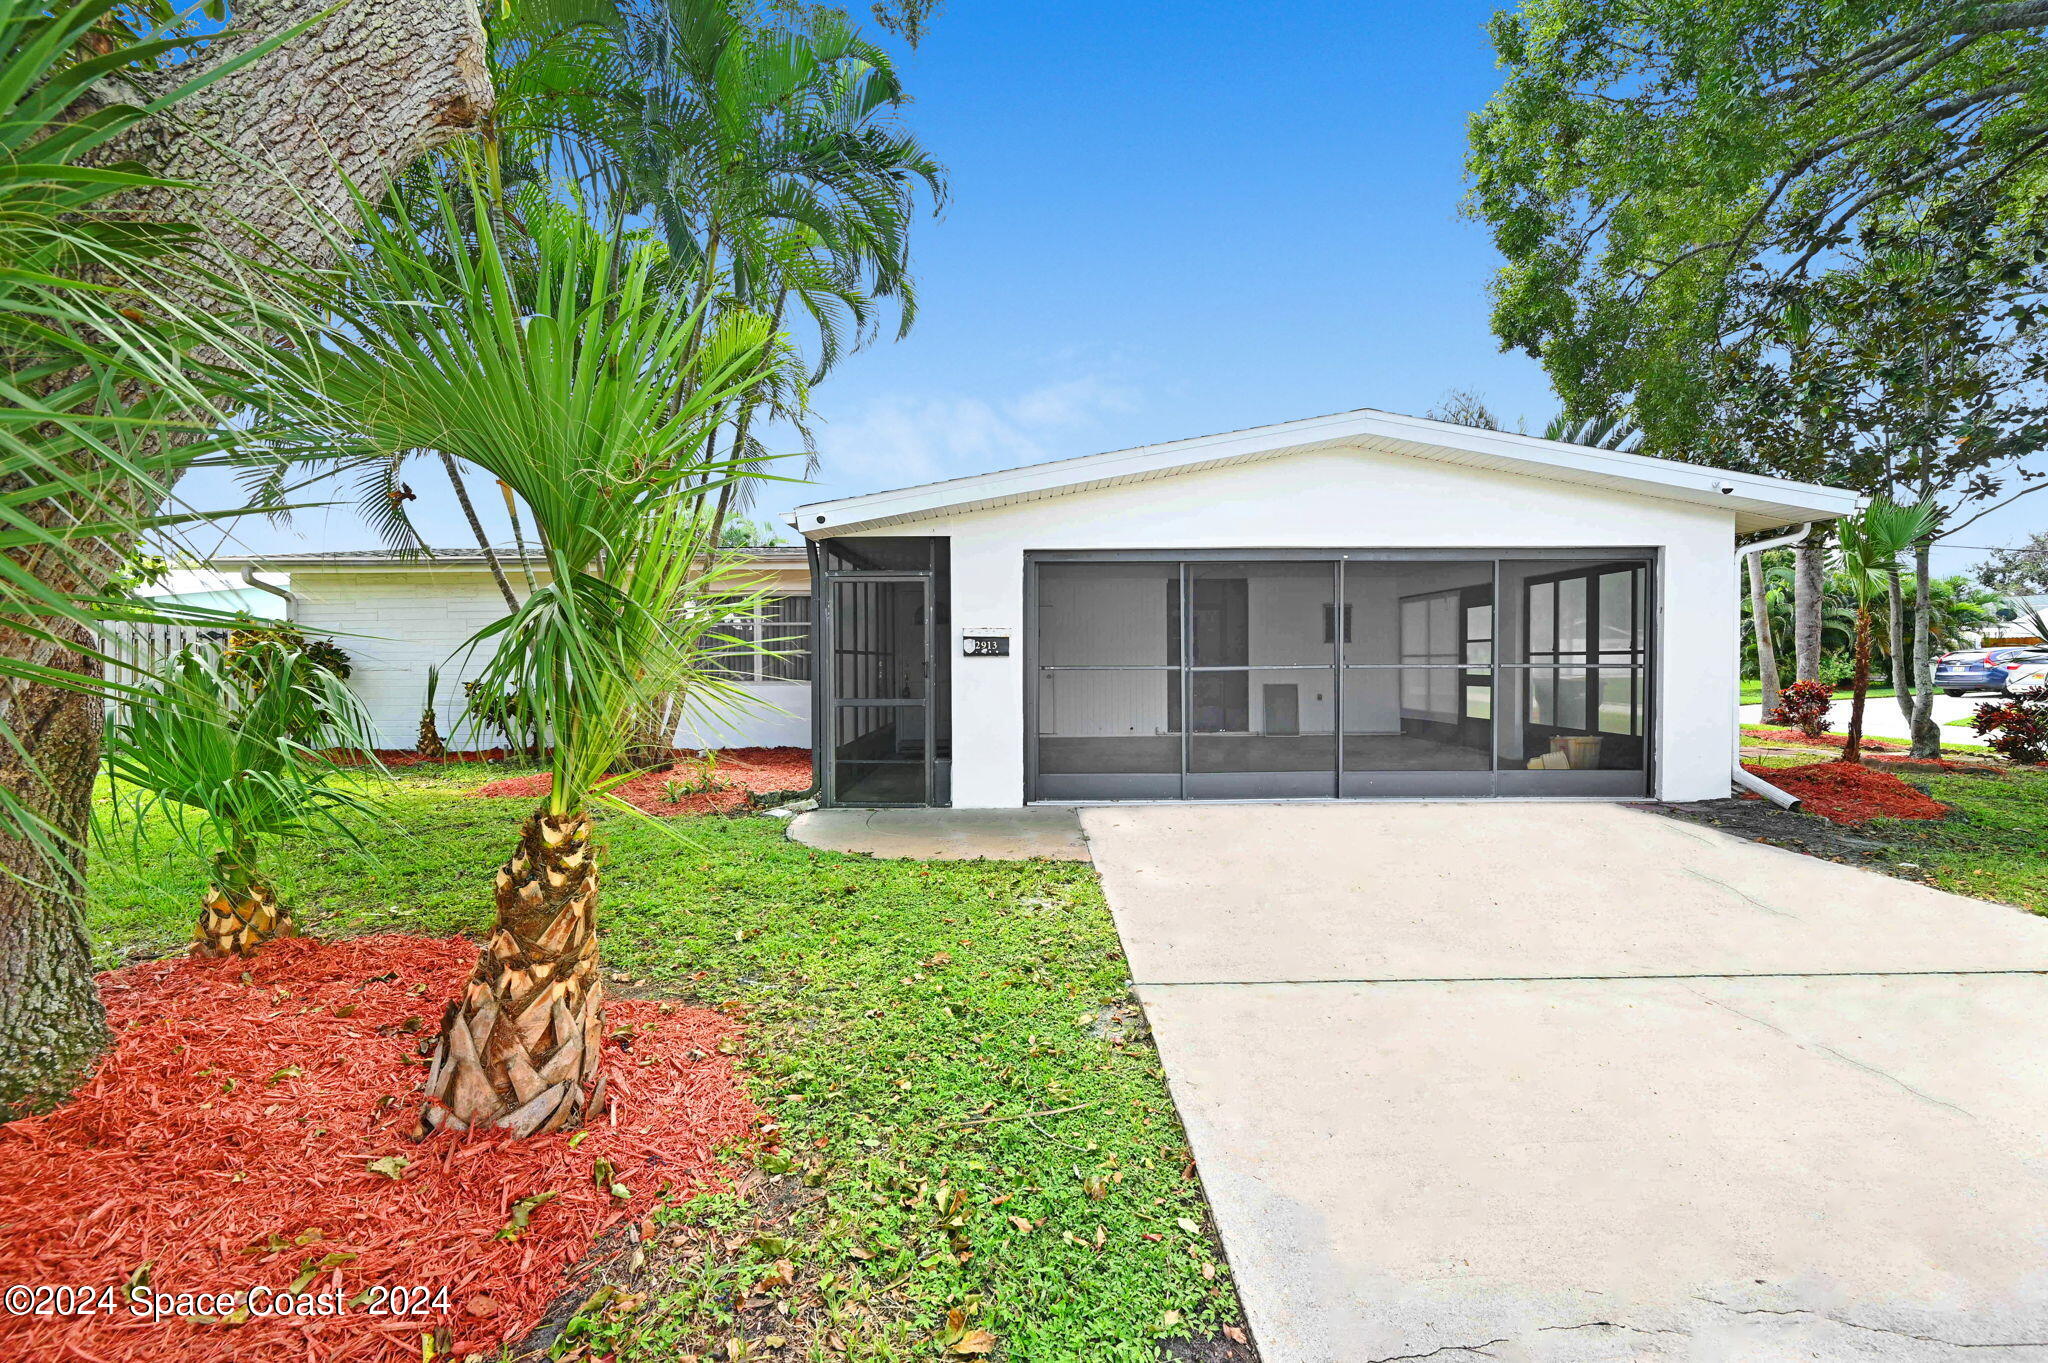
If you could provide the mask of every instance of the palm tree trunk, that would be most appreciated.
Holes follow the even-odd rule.
[[[490,544],[485,530],[467,492],[466,487],[453,457],[445,452],[440,452],[440,457],[461,508],[467,519],[492,576],[502,595],[509,613],[517,611],[519,602],[508,582],[499,560]]]
[[[498,483],[504,498],[516,550],[528,594],[538,590],[524,536],[515,496],[509,484],[500,479]]]
[[[462,1131],[490,1125],[518,1137],[575,1126],[601,1103],[600,1053],[602,988],[595,925],[599,884],[588,813],[555,815],[542,808],[527,818],[518,847],[496,878],[496,926],[460,996],[448,1005],[425,1089],[426,1099],[413,1135],[420,1140],[441,1128]]]
[[[1870,658],[1872,638],[1872,615],[1867,598],[1859,595],[1857,606],[1851,712],[1841,761],[1860,764],[1866,700],[1870,682]]]
[[[1942,750],[1941,729],[1931,716],[1934,696],[1931,591],[1930,543],[1923,542],[1914,549],[1914,599],[1911,645],[1914,697],[1911,719],[1912,755],[1921,758],[1939,758]]]
[[[1796,680],[1819,680],[1820,674],[1825,584],[1825,546],[1827,531],[1823,525],[1817,524],[1795,548],[1793,619]]]
[[[193,954],[206,957],[251,956],[266,942],[296,935],[288,907],[284,906],[259,870],[254,842],[239,835],[213,858],[213,880],[206,892],[195,934]]]
[[[1755,640],[1763,710],[1767,714],[1779,701],[1781,685],[1775,646],[1767,610],[1764,554],[1759,550],[1746,556],[1745,561],[1749,577],[1751,616]]]

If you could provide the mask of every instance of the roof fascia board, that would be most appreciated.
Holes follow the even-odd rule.
[[[1489,431],[1369,410],[1088,456],[807,505],[792,513],[796,528],[809,537],[929,513],[957,513],[1023,496],[1074,490],[1121,477],[1167,474],[1193,465],[1279,455],[1367,438],[1457,450],[1530,464],[1533,477],[1547,470],[1603,476],[1642,485],[1643,494],[1738,507],[1745,502],[1806,508],[1824,517],[1852,512],[1859,498],[1847,490],[1563,443],[1505,432]]]

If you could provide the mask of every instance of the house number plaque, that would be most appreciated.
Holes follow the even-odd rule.
[[[1010,629],[1003,627],[963,627],[961,632],[962,656],[971,657],[1001,657],[1010,655]]]

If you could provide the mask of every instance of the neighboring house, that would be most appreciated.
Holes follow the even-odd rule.
[[[1839,517],[1856,509],[1854,492],[1366,410],[1061,461],[803,506],[788,521],[820,551],[817,690],[826,799],[837,804],[1012,807],[1029,801],[1542,796],[1687,800],[1727,796],[1735,751],[1738,641],[1736,535]]]
[[[2008,602],[2027,613],[2019,618],[2002,620],[1975,632],[1968,639],[1971,647],[1996,647],[2044,643],[2042,635],[2035,627],[2040,620],[2048,617],[2048,595],[2009,596]]]
[[[214,565],[225,568],[254,564],[289,574],[289,618],[311,635],[331,637],[353,660],[349,685],[364,702],[378,730],[380,747],[409,750],[416,742],[429,667],[439,666],[443,677],[436,701],[437,725],[454,747],[495,746],[499,735],[480,736],[458,726],[465,702],[462,683],[481,672],[489,653],[463,648],[476,631],[505,615],[505,603],[478,549],[456,549],[407,560],[384,550],[221,557]],[[772,546],[742,551],[772,600],[764,620],[736,624],[735,634],[795,641],[775,645],[772,656],[753,654],[727,663],[754,701],[747,713],[687,721],[677,740],[682,746],[810,746],[809,579],[805,548]],[[499,558],[516,594],[524,595],[524,575],[517,555],[500,549]],[[543,582],[545,571],[537,560],[529,565]]]

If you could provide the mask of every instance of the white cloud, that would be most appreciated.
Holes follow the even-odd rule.
[[[1105,414],[1128,412],[1137,406],[1134,392],[1099,377],[1082,377],[1041,385],[1000,402],[966,395],[891,396],[873,400],[853,414],[820,426],[821,482],[872,489],[907,485],[1083,453],[1079,438]]]

